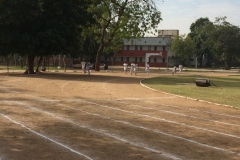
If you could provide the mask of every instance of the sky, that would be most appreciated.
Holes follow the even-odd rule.
[[[164,0],[164,2],[161,0],[155,0],[157,5],[158,10],[160,10],[162,19],[163,19],[158,26],[158,30],[170,30],[175,29],[179,30],[179,35],[188,34],[190,31],[190,27],[192,23],[193,23],[198,19],[202,17],[202,18],[206,18],[207,17],[212,22],[214,22],[216,17],[222,17],[226,16],[227,17],[226,21],[227,21],[233,25],[238,26],[240,27],[240,0]]]

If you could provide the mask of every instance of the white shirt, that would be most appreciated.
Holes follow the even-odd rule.
[[[129,64],[125,63],[123,65],[125,71],[127,69],[128,65]]]

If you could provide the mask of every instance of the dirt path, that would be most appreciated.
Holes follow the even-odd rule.
[[[0,156],[0,160],[52,159],[91,160],[110,160],[167,159],[194,159],[213,160],[240,159],[240,110],[233,109],[195,101],[177,97],[173,95],[169,95],[147,89],[139,84],[140,80],[154,76],[158,76],[161,74],[152,74],[148,75],[140,73],[136,76],[116,71],[112,72],[107,72],[93,73],[89,76],[79,72],[55,73],[49,73],[34,75],[11,74],[11,75],[0,74]]]

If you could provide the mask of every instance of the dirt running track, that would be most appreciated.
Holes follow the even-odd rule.
[[[93,73],[89,76],[79,72],[75,72],[67,73],[49,73],[33,75],[12,74],[8,75],[1,73],[0,76],[0,160],[96,160],[168,160],[172,159],[193,160],[240,160],[240,110],[199,102],[161,93],[145,88],[139,84],[140,80],[148,77],[157,76],[161,74],[152,74],[148,75],[140,73],[136,76],[127,74],[126,75],[119,71]]]

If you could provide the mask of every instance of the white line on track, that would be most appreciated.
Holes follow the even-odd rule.
[[[140,105],[136,105],[123,102],[116,101],[119,103],[123,103],[122,104],[135,106],[140,108],[149,109],[147,110],[152,110],[156,111],[161,112],[172,114],[180,116],[188,117],[190,118],[197,119],[201,120],[208,121],[212,122],[217,123],[228,125],[234,126],[236,127],[240,127],[240,125],[230,123],[218,121],[217,120],[213,120],[204,118],[201,118],[189,115],[184,114],[171,111],[164,110],[151,108],[149,107],[145,107]],[[109,101],[113,101],[111,100],[106,100]]]
[[[16,121],[11,118],[10,117],[0,113],[0,115],[4,117],[10,121],[18,125],[19,125],[24,128],[37,135],[54,143],[66,149],[70,150],[70,151],[75,153],[86,158],[86,159],[93,160],[93,159],[86,155],[71,148],[65,145],[50,138],[40,133],[39,133],[24,125],[19,122]]]
[[[75,100],[78,101],[79,101],[87,103],[96,105],[102,107],[108,108],[114,110],[120,111],[122,112],[134,114],[139,116],[146,117],[162,121],[169,123],[171,123],[184,126],[191,128],[192,128],[196,129],[210,132],[226,136],[235,138],[240,139],[240,137],[235,135],[229,134],[224,133],[212,130],[205,128],[199,127],[188,125],[187,124],[178,122],[165,119],[151,116],[145,114],[141,114],[131,111],[129,111],[125,110],[112,107],[105,105],[100,104],[93,102],[88,101],[80,99]]]
[[[240,119],[240,117],[238,116],[234,116],[232,115],[219,113],[207,111],[203,111],[196,109],[184,107],[177,106],[164,104],[164,103],[155,102],[149,101],[144,101],[147,102],[152,103],[164,106],[176,108],[182,109],[193,110],[194,111],[208,113],[218,115],[228,117]]]
[[[240,153],[234,152],[230,150],[222,148],[209,145],[198,142],[193,140],[178,136],[163,132],[156,129],[152,129],[145,127],[137,125],[131,124],[131,123],[126,121],[116,120],[112,118],[103,116],[99,114],[95,113],[94,113],[80,109],[79,109],[62,104],[57,104],[60,106],[64,106],[62,107],[69,108],[75,110],[80,111],[87,114],[97,116],[102,118],[107,119],[120,123],[131,126],[142,129],[153,132],[165,135],[166,136],[167,136],[179,139],[184,140],[188,142],[192,143],[209,148],[218,150],[234,154],[238,154],[236,155],[240,156]],[[36,110],[40,110],[35,107],[30,106],[32,107],[29,108]],[[29,107],[22,103],[16,102],[14,102],[22,105],[24,105],[25,107]],[[8,102],[12,102],[14,101],[5,101]]]
[[[58,105],[75,110],[80,111],[84,113],[100,117],[106,119],[107,119],[120,123],[131,126],[142,129],[153,132],[165,135],[166,136],[167,136],[183,140],[196,144],[202,146],[209,148],[218,150],[230,153],[237,154],[240,156],[240,153],[238,153],[225,149],[209,145],[197,142],[197,141],[192,140],[178,136],[163,132],[156,129],[152,129],[145,127],[137,125],[131,124],[131,123],[126,121],[116,120],[112,118],[103,116],[99,114],[95,113],[94,113],[80,109],[79,109],[65,105],[61,104]]]
[[[135,143],[130,141],[117,136],[117,135],[106,132],[105,130],[95,129],[91,127],[85,125],[81,125],[81,124],[70,119],[59,116],[58,116],[54,113],[53,113],[36,108],[21,102],[15,101],[11,101],[12,103],[16,103],[32,109],[45,114],[49,115],[53,117],[61,120],[75,125],[79,127],[87,129],[95,132],[98,133],[105,135],[120,141],[129,143],[130,144],[138,147],[143,148],[150,151],[157,153],[161,156],[162,156],[173,159],[174,160],[181,160],[181,158],[179,158],[169,153],[165,153],[164,151],[159,151],[155,149],[149,147],[144,144]]]

